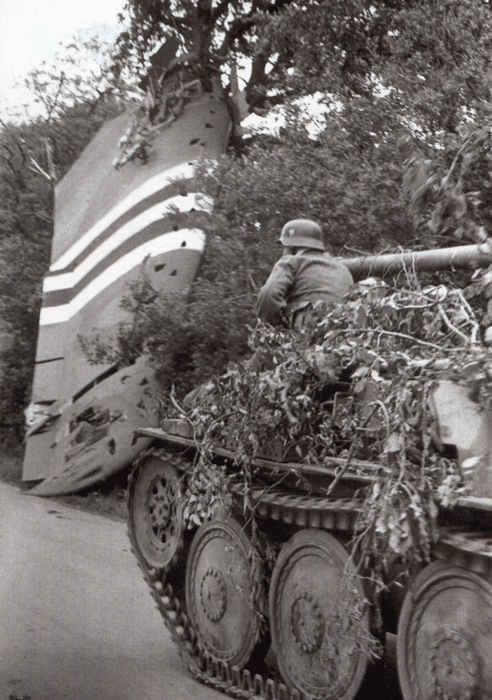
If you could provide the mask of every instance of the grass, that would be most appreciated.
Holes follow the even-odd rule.
[[[9,483],[19,486],[22,484],[22,472],[23,450],[22,446],[17,442],[5,436],[0,442],[1,455],[0,462],[0,480]]]
[[[97,489],[93,489],[83,492],[56,497],[57,501],[76,508],[100,514],[113,519],[122,520],[126,519],[126,484],[128,475],[127,469],[102,484]]]

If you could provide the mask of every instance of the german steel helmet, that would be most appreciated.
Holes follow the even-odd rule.
[[[282,229],[279,241],[286,247],[305,247],[317,249],[322,251],[326,250],[323,243],[323,235],[321,227],[314,221],[306,219],[295,219],[286,223]]]

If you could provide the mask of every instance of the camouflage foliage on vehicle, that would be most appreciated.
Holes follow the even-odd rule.
[[[492,397],[492,351],[483,343],[484,325],[489,321],[477,304],[467,300],[475,294],[473,286],[465,290],[451,289],[443,285],[420,288],[410,274],[403,285],[391,286],[383,282],[358,285],[345,301],[329,310],[313,309],[310,323],[299,333],[258,323],[249,340],[255,359],[229,365],[227,373],[215,377],[198,392],[191,407],[180,406],[173,398],[166,416],[187,418],[201,447],[197,463],[189,476],[186,516],[195,525],[208,519],[216,506],[230,504],[230,484],[242,479],[246,505],[248,488],[252,481],[252,458],[275,448],[277,461],[289,461],[295,474],[297,464],[309,463],[338,469],[328,495],[344,475],[352,473],[378,475],[376,481],[366,488],[355,540],[359,567],[381,587],[386,569],[397,560],[403,560],[410,568],[428,560],[435,535],[439,504],[447,507],[470,490],[455,454],[441,443],[431,396],[438,383],[450,381],[469,388],[480,408],[489,409]],[[236,472],[231,474],[209,456],[220,445],[234,452]]]

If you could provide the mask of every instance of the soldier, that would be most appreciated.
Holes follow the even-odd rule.
[[[270,276],[258,294],[257,313],[260,319],[275,326],[281,325],[296,329],[301,327],[308,316],[311,304],[318,301],[324,302],[328,305],[341,300],[353,285],[353,278],[348,269],[334,258],[325,249],[321,227],[313,221],[306,219],[295,219],[284,225],[279,241],[284,247],[284,253],[272,270]]]

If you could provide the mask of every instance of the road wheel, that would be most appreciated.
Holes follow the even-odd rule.
[[[258,557],[251,558],[252,546],[248,536],[238,522],[229,516],[223,519],[216,519],[200,526],[194,536],[188,557],[186,573],[186,607],[192,625],[195,629],[199,644],[215,660],[222,660],[242,668],[247,664],[254,652],[264,647],[260,632],[260,615],[257,609],[261,582]]]
[[[162,570],[171,566],[181,546],[183,538],[183,529],[181,484],[177,469],[171,464],[164,461],[161,457],[153,455],[146,458],[131,474],[128,490],[128,526],[131,541],[150,568]]]
[[[351,700],[355,697],[362,683],[367,667],[367,657],[358,642],[368,631],[368,615],[365,609],[363,588],[359,579],[352,575],[353,570],[347,551],[331,534],[320,530],[306,529],[295,534],[283,547],[275,565],[270,588],[269,607],[272,641],[281,675],[288,686],[299,691],[307,698]],[[353,621],[347,613],[346,597],[342,591],[351,590],[349,600],[359,611],[358,622]]]
[[[406,596],[399,619],[397,642],[397,655],[399,678],[404,700],[478,700],[492,697],[492,585],[474,573],[439,561],[427,567],[416,579]]]

